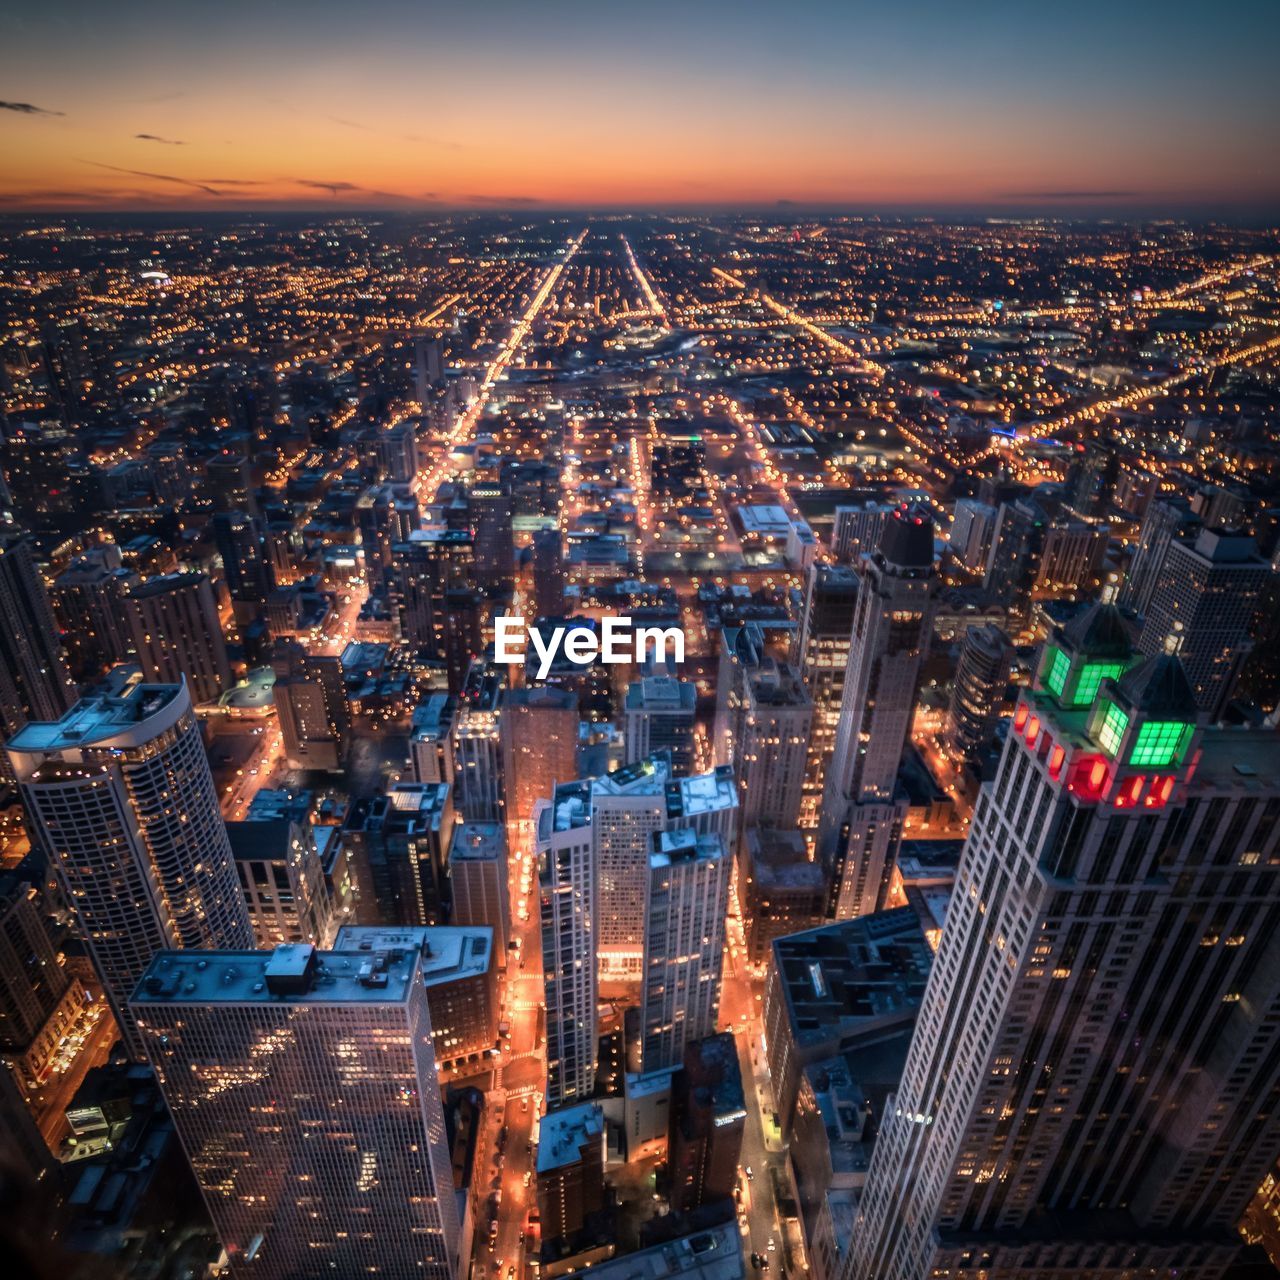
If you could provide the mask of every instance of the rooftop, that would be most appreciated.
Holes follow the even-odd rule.
[[[53,753],[96,745],[109,747],[137,745],[160,731],[178,718],[183,706],[190,706],[183,685],[134,683],[122,691],[90,695],[82,698],[58,720],[49,722],[31,721],[8,742],[9,750],[32,753]]]
[[[583,1149],[593,1137],[603,1136],[604,1124],[603,1111],[596,1103],[588,1102],[548,1112],[541,1121],[537,1151],[537,1171],[539,1175],[577,1163],[581,1158]]]
[[[739,802],[731,765],[720,765],[710,772],[669,781],[666,791],[668,818],[691,818],[703,814],[735,808]]]
[[[592,1280],[673,1280],[677,1277],[687,1277],[691,1280],[741,1280],[745,1273],[743,1251],[736,1220],[659,1245],[594,1264],[591,1268]]]
[[[429,987],[482,975],[488,971],[494,959],[494,930],[488,926],[419,926],[395,927],[345,925],[338,930],[334,949],[368,955],[408,953],[420,955],[420,968],[424,984]]]
[[[465,822],[456,826],[448,857],[450,863],[458,860],[473,861],[491,861],[506,855],[506,835],[504,825],[500,823],[478,822]]]

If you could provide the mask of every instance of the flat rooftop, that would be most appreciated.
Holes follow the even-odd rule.
[[[335,939],[335,950],[360,953],[367,957],[383,953],[391,955],[402,952],[418,955],[424,984],[429,987],[486,974],[494,961],[494,929],[489,926],[420,926],[394,927],[345,925],[341,927]]]
[[[505,856],[507,848],[505,826],[500,823],[478,822],[465,822],[456,826],[448,856],[451,863],[456,860],[473,861],[493,861]]]
[[[674,780],[667,786],[667,807],[669,817],[687,817],[734,808],[739,802],[731,766],[722,765],[707,773]]]
[[[418,961],[416,950],[390,954],[382,961],[356,950],[319,952],[307,944],[290,943],[268,951],[164,951],[156,954],[134,992],[130,1003],[144,1008],[149,1005],[341,1004],[384,1005],[406,1002]]]
[[[595,1135],[603,1136],[604,1124],[603,1111],[596,1103],[587,1102],[578,1105],[549,1112],[542,1119],[539,1130],[537,1154],[537,1173],[542,1174],[577,1163],[581,1157],[582,1149]]]
[[[162,712],[181,695],[182,685],[136,683],[119,693],[91,695],[82,698],[57,721],[31,721],[10,740],[8,747],[13,750],[35,753],[78,749],[128,734]]]
[[[688,1277],[693,1280],[740,1280],[746,1273],[743,1250],[736,1220],[692,1234],[658,1246],[593,1264],[590,1271],[594,1280],[672,1280],[676,1277]]]

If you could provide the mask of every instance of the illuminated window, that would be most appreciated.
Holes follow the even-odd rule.
[[[1129,716],[1115,704],[1108,701],[1098,735],[1098,742],[1108,754],[1114,757],[1118,754],[1121,742],[1129,723]]]
[[[1050,658],[1045,670],[1045,684],[1049,691],[1061,701],[1070,667],[1070,661],[1061,649],[1050,646]]]
[[[1126,664],[1122,662],[1088,662],[1082,665],[1071,702],[1073,706],[1091,705],[1099,690],[1104,679],[1117,679],[1124,673]]]
[[[1147,722],[1140,727],[1130,759],[1133,765],[1160,767],[1180,763],[1193,731],[1193,726],[1182,722]]]

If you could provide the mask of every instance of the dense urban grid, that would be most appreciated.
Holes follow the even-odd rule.
[[[1208,223],[819,216],[774,214],[10,217],[0,224],[0,1056],[4,1239],[20,1276],[550,1280],[589,1269],[604,1280],[1240,1279],[1273,1275],[1280,1237],[1280,232]],[[546,662],[504,661],[501,619],[556,639]],[[625,662],[596,651],[610,618],[644,631]]]

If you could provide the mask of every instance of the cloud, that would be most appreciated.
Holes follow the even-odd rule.
[[[1041,191],[1004,192],[1004,198],[1040,200],[1105,200],[1134,198],[1141,193],[1130,190],[1045,190]]]
[[[63,116],[65,112],[40,107],[29,103],[4,101],[0,101],[0,109],[26,115]]]
[[[535,197],[524,195],[493,195],[473,194],[465,197],[465,201],[478,204],[504,206],[527,205],[539,204],[540,200]]]
[[[212,186],[205,183],[172,175],[129,169],[92,161],[82,162],[101,169],[123,174],[176,184],[201,191],[209,195],[218,196],[223,194]]]
[[[147,141],[167,145],[172,145],[179,146],[186,145],[186,141],[172,139],[147,133],[139,133],[134,135],[134,139]]]
[[[361,122],[329,115],[326,119],[344,127],[364,132],[377,133],[407,141],[424,143],[448,149],[456,150],[461,149],[461,144],[434,136],[383,130]]]
[[[335,196],[340,192],[357,191],[363,189],[354,184],[343,181],[329,181],[296,179],[297,184],[311,189],[326,190]]]

